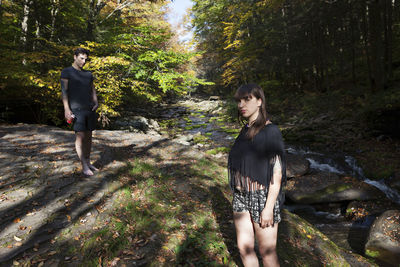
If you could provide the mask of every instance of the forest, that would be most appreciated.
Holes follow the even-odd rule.
[[[23,118],[31,122],[61,125],[63,117],[61,112],[59,76],[61,70],[72,63],[74,48],[81,46],[91,50],[91,61],[87,66],[96,76],[96,87],[101,100],[99,112],[102,123],[106,125],[110,117],[119,116],[118,107],[144,102],[152,103],[163,100],[170,95],[180,95],[197,85],[206,83],[195,76],[191,66],[196,55],[194,52],[185,52],[174,37],[169,24],[165,19],[165,9],[166,1],[98,1],[29,0],[25,1],[0,1],[1,62],[0,77],[2,119],[13,120]],[[20,113],[30,110],[29,115]]]
[[[182,46],[165,19],[166,1],[63,1],[27,0],[23,1],[4,1],[0,2],[1,60],[0,78],[1,100],[1,118],[7,121],[27,116],[19,114],[26,108],[30,111],[30,122],[61,124],[60,105],[59,72],[71,62],[73,48],[80,45],[92,50],[91,63],[86,67],[93,71],[97,76],[96,86],[102,102],[99,112],[104,125],[112,117],[118,116],[118,107],[144,101],[156,103],[173,95],[181,95],[198,88],[210,94],[219,94],[228,97],[239,84],[251,82],[259,83],[275,102],[292,102],[291,96],[301,95],[314,96],[339,94],[348,100],[363,120],[371,115],[374,123],[384,114],[390,125],[383,132],[396,135],[399,131],[392,117],[398,114],[399,92],[394,89],[399,78],[399,23],[400,12],[399,1],[283,1],[279,0],[263,1],[195,1],[191,17],[197,46],[195,51],[186,49]],[[343,106],[342,115],[347,115],[348,109]]]
[[[334,89],[334,85],[343,82],[366,85],[371,91],[380,91],[389,86],[398,76],[398,56],[396,47],[398,43],[399,1],[357,1],[197,1],[193,10],[195,27],[200,48],[206,52],[202,59],[206,76],[213,80],[218,80],[220,85],[233,86],[249,80],[264,81],[267,85],[276,82],[288,86],[300,88],[308,87],[321,92]],[[212,77],[211,70],[218,70]]]
[[[282,131],[287,159],[286,200],[278,230],[277,252],[281,266],[397,266],[400,262],[400,96],[400,0],[194,0],[184,19],[175,26],[169,22],[171,0],[0,0],[0,265],[17,266],[242,266],[237,244],[227,170],[228,153],[241,130],[234,93],[241,84],[258,83],[265,93],[268,117]],[[89,177],[83,176],[74,146],[75,134],[64,118],[60,77],[61,71],[73,63],[73,52],[78,46],[90,50],[89,60],[83,68],[92,72],[99,102],[97,127],[93,134],[92,162],[100,171]],[[193,32],[191,41],[183,42],[179,32]]]

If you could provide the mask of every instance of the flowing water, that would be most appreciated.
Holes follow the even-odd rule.
[[[334,153],[328,152],[324,153],[314,152],[309,150],[297,148],[290,146],[288,149],[288,153],[299,154],[305,157],[310,163],[310,167],[317,170],[331,172],[333,173],[350,175],[350,176],[358,178],[364,182],[376,187],[382,191],[389,199],[398,204],[400,204],[400,194],[385,184],[385,181],[382,179],[377,181],[368,179],[364,174],[362,169],[358,166],[356,161],[353,157],[339,153]]]

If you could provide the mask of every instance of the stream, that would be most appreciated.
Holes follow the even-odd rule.
[[[163,119],[175,119],[174,129],[179,129],[179,135],[202,136],[200,143],[195,144],[199,149],[206,150],[217,147],[229,147],[233,144],[235,137],[239,130],[240,126],[236,123],[228,122],[227,118],[222,117],[220,112],[209,112],[205,106],[208,103],[213,101],[206,101],[186,100],[183,106],[177,105],[170,108],[163,114]],[[375,220],[375,216],[366,216],[361,220],[351,221],[344,216],[347,203],[326,203],[322,205],[307,205],[289,204],[284,206],[289,210],[305,219],[316,227],[339,246],[353,252],[360,254],[364,254],[364,247],[370,227]],[[362,169],[358,166],[355,159],[349,156],[339,153],[310,151],[306,148],[297,147],[290,144],[286,144],[286,149],[288,153],[301,155],[309,161],[311,170],[325,171],[340,174],[346,174],[359,179],[378,188],[386,194],[386,196],[394,202],[400,204],[400,194],[387,186],[383,180],[379,181],[373,181],[364,176]],[[213,108],[215,111],[217,104],[213,103]],[[221,151],[227,151],[227,149]]]

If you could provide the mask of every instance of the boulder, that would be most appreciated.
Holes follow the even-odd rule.
[[[400,210],[388,210],[378,217],[375,221],[371,228],[365,247],[365,254],[371,257],[376,258],[392,266],[400,266]]]
[[[210,96],[208,100],[211,101],[215,101],[220,100],[220,97],[218,96]]]
[[[134,116],[130,118],[130,125],[137,129],[138,129],[146,133],[149,128],[149,124],[148,119],[142,116]]]
[[[310,168],[310,162],[304,157],[300,155],[292,154],[289,153],[285,156],[287,156],[287,163],[286,174],[288,178],[294,177],[298,177],[308,173],[308,172]]]
[[[346,212],[345,216],[350,219],[355,220],[362,219],[369,215],[375,216],[379,216],[383,212],[387,210],[396,209],[400,209],[400,205],[395,203],[388,199],[383,199],[381,200],[359,201],[352,201],[347,205]]]
[[[173,142],[187,146],[191,145],[191,142],[193,142],[194,135],[188,134],[184,135],[177,135],[175,139],[172,140]]]
[[[308,204],[333,202],[357,200],[362,200],[385,199],[385,194],[373,186],[351,177],[340,176],[336,174],[328,172],[316,172],[300,177],[298,177],[288,180],[286,188],[286,194],[288,198],[297,203]]]
[[[159,131],[160,129],[160,127],[157,121],[153,119],[150,119],[149,122],[149,127],[154,129],[155,131]]]
[[[398,171],[397,171],[390,180],[389,182],[388,180],[388,185],[393,189],[400,193],[400,172]]]
[[[160,127],[157,121],[156,121],[152,119],[148,120],[148,119],[142,116],[129,116],[121,118],[114,122],[114,124],[118,129],[125,130],[129,130],[130,132],[141,133],[139,132],[145,133],[151,135],[159,135]]]
[[[282,220],[279,224],[277,247],[277,251],[280,260],[281,266],[375,266],[368,262],[364,257],[350,253],[345,250],[340,248],[315,227],[300,217],[284,209],[283,209],[281,213]]]

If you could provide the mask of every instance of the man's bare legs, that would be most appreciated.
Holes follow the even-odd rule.
[[[89,146],[88,141],[90,135],[90,141],[91,139],[92,132],[90,131],[83,131],[81,132],[76,132],[76,138],[75,145],[76,151],[81,162],[82,166],[82,171],[84,175],[91,176],[94,174],[89,166],[87,159],[87,155],[88,157],[88,154],[90,159],[90,155],[91,143]]]
[[[92,131],[88,131],[86,135],[84,136],[86,137],[85,144],[86,148],[85,149],[85,156],[86,162],[91,171],[98,171],[98,169],[94,166],[91,164],[90,160],[90,156],[92,144]]]

